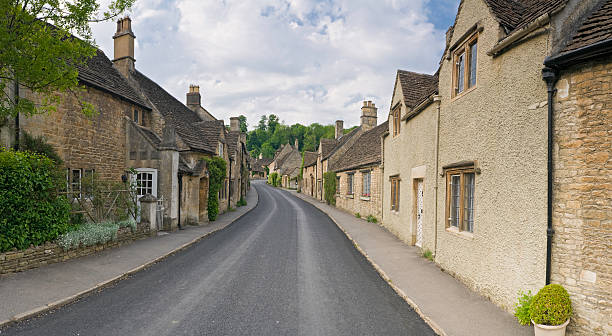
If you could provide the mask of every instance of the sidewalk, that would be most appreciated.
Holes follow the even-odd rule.
[[[247,205],[219,216],[217,220],[205,226],[189,226],[184,230],[136,241],[118,248],[103,251],[97,254],[18,273],[8,275],[0,277],[0,327],[6,324],[33,316],[45,311],[71,302],[90,292],[113,283],[197,242],[208,235],[226,227],[253,209],[258,203],[258,193],[253,186],[246,196]]]
[[[307,196],[290,190],[290,193],[312,204],[327,214],[354,243],[357,248],[374,266],[381,275],[421,316],[436,331],[442,335],[486,335],[507,336],[533,335],[533,328],[520,326],[512,315],[502,310],[485,298],[467,288],[457,280],[441,270],[436,264],[427,260],[419,255],[419,249],[405,244],[381,226],[358,219],[352,215]]]

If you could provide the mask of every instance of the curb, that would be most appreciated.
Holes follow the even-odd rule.
[[[413,309],[433,330],[437,334],[441,336],[448,336],[448,334],[434,321],[428,316],[424,314],[418,305],[411,299],[407,296],[403,290],[394,284],[393,284],[391,279],[381,267],[370,258],[366,251],[362,249],[359,245],[337,220],[330,214],[308,200],[299,196],[295,195],[294,196],[314,206],[330,218],[351,242],[353,245],[365,258],[374,268],[383,280],[385,280],[392,289],[405,301],[410,305]]]
[[[256,198],[255,205],[224,226],[205,234],[170,251],[165,254],[110,279],[99,283],[92,287],[65,298],[35,308],[25,312],[14,315],[10,320],[0,321],[0,334],[2,328],[15,323],[40,315],[44,313],[61,307],[76,301],[81,298],[95,291],[112,285],[120,281],[169,257],[214,234],[226,228],[246,215],[256,208],[259,202],[259,195],[254,187]]]

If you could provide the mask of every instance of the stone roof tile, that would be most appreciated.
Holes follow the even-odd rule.
[[[381,163],[381,136],[388,131],[388,121],[376,127],[361,134],[359,137],[347,151],[341,156],[338,159],[331,168],[332,171],[344,171],[354,169],[356,169],[370,165]]]
[[[593,12],[585,21],[572,38],[572,39],[562,52],[568,52],[600,42],[612,39],[612,0],[605,1],[602,6]]]

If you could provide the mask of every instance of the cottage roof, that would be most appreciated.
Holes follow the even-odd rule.
[[[320,141],[321,150],[322,158],[327,158],[332,152],[335,147],[336,147],[337,141],[334,139],[321,138]]]
[[[336,140],[334,146],[331,151],[322,157],[323,160],[327,159],[333,155],[335,153],[344,145],[354,136],[359,132],[361,131],[361,126],[358,126],[352,130],[348,133],[342,136]]]
[[[609,0],[604,2],[602,6],[591,14],[580,27],[569,43],[562,52],[568,52],[597,43],[612,39],[612,0]]]
[[[223,121],[215,121],[203,122],[198,115],[175,98],[160,86],[140,72],[136,71],[134,77],[144,94],[162,115],[166,121],[173,125],[177,133],[186,144],[193,150],[211,153],[215,153],[219,135],[219,127],[216,123],[220,123],[223,128]]]
[[[304,162],[304,167],[312,166],[312,165],[316,164],[318,156],[318,153],[316,152],[305,151],[304,154],[303,160]]]
[[[485,0],[491,11],[504,30],[509,34],[528,25],[542,15],[552,12],[564,6],[568,0]]]
[[[388,131],[388,121],[376,127],[361,134],[347,151],[334,162],[331,168],[332,171],[344,171],[354,169],[356,169],[370,165],[381,163],[381,136]]]
[[[239,140],[240,140],[241,132],[234,131],[230,131],[226,137],[230,157],[234,158],[235,157],[238,146]]]
[[[113,64],[102,51],[98,49],[96,53],[92,58],[88,60],[86,64],[77,66],[78,72],[78,79],[85,84],[107,92],[120,98],[144,108],[151,111],[151,106],[141,98],[135,90],[130,86],[125,78],[120,74],[118,70],[113,67]]]
[[[417,106],[425,99],[438,90],[438,77],[437,73],[434,75],[422,74],[398,69],[397,74],[402,90],[403,98],[405,105],[409,108],[413,108]]]

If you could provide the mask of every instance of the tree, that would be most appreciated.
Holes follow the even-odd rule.
[[[80,100],[78,93],[81,89],[78,80],[78,67],[84,65],[97,52],[89,25],[92,22],[98,22],[113,19],[130,9],[135,0],[115,0],[101,13],[100,6],[96,0],[82,0],[78,1],[64,0],[2,0],[0,4],[0,85],[0,119],[21,113],[27,115],[54,111],[61,101],[59,93],[70,93],[77,97],[85,114],[91,114],[95,112],[92,104]],[[36,94],[41,99],[36,102],[18,95],[19,85]]]
[[[240,131],[245,133],[248,131],[248,127],[247,120],[246,116],[242,115],[239,116],[240,126]]]

